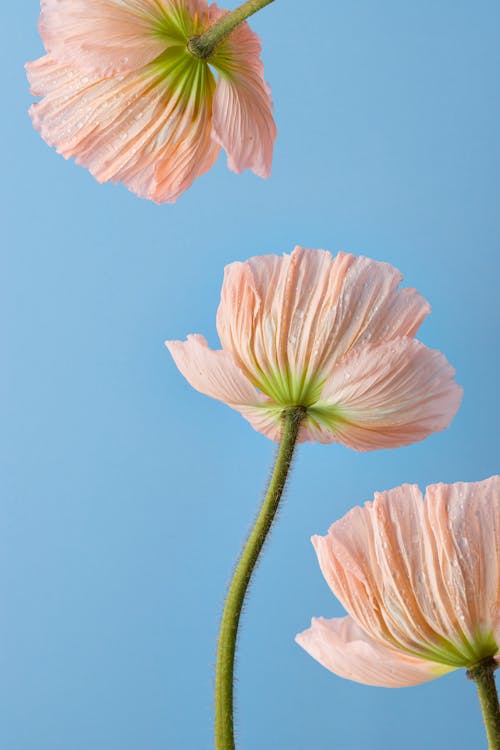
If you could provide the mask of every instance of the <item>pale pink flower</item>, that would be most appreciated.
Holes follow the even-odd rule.
[[[441,353],[430,349],[412,337],[430,310],[428,303],[413,289],[398,289],[402,274],[388,264],[339,252],[334,258],[327,251],[296,248],[291,255],[269,255],[231,264],[226,269],[216,324],[223,349],[211,351],[202,335],[190,335],[186,342],[168,341],[167,345],[180,371],[196,390],[224,402],[241,413],[255,428],[273,440],[280,440],[282,411],[289,406],[303,406],[308,410],[299,435],[299,441],[339,442],[361,451],[409,444],[447,427],[461,402],[461,388],[453,381],[454,372]]]
[[[298,643],[325,667],[343,677],[369,685],[396,687],[419,684],[461,667],[470,668],[485,660],[498,657],[500,638],[500,476],[474,483],[439,484],[428,486],[424,502],[418,486],[407,485],[375,495],[375,501],[353,509],[331,527],[326,537],[316,536],[312,538],[322,572],[331,589],[349,613],[348,617],[336,619],[313,619],[311,628],[297,636]]]
[[[41,0],[40,32],[48,55],[26,65],[33,95],[44,97],[29,110],[33,123],[46,142],[66,158],[76,157],[77,163],[87,168],[99,182],[121,181],[136,194],[159,203],[172,202],[215,163],[221,146],[227,151],[229,169],[239,173],[247,167],[264,178],[269,175],[276,132],[269,90],[263,79],[263,67],[259,57],[261,49],[259,38],[244,22],[219,43],[208,60],[201,60],[187,51],[187,42],[204,31],[225,13],[214,4],[209,7],[204,0]]]

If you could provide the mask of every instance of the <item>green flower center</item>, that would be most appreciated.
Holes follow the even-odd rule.
[[[469,668],[487,659],[494,657],[499,651],[494,635],[492,631],[478,631],[472,642],[463,635],[458,643],[441,637],[433,644],[428,643],[420,648],[412,649],[404,648],[405,651],[414,656],[436,662],[452,668]],[[399,643],[396,648],[401,649]]]
[[[309,376],[307,372],[300,375],[287,367],[270,373],[262,374],[255,383],[258,388],[281,407],[302,406],[309,408],[318,401],[325,379],[320,379],[316,376]]]
[[[216,82],[210,65],[221,75],[233,77],[236,67],[231,46],[224,39],[219,43],[213,53],[208,59],[201,59],[190,52],[188,47],[189,41],[203,33],[207,29],[197,13],[191,16],[187,9],[179,4],[169,8],[168,12],[159,7],[150,18],[152,34],[165,44],[165,51],[146,67],[146,72],[153,80],[153,86],[165,84],[165,91],[170,97],[176,96],[180,105],[194,104],[194,116],[198,113],[199,108],[204,102],[210,109]]]
[[[153,78],[153,85],[158,86],[164,85],[166,94],[171,98],[176,97],[180,106],[190,103],[193,105],[193,115],[196,117],[202,104],[211,104],[215,88],[215,79],[206,61],[195,58],[188,51],[185,44],[169,47],[149,65],[147,73]]]
[[[321,394],[325,381],[324,377],[312,376],[306,372],[300,375],[287,368],[269,373],[260,372],[258,376],[244,368],[245,372],[255,387],[271,400],[261,405],[262,407],[273,414],[277,420],[281,419],[284,409],[296,407],[303,407],[306,411],[305,421],[313,425],[325,427],[333,432],[340,422],[346,421],[345,411],[341,405],[321,402]]]

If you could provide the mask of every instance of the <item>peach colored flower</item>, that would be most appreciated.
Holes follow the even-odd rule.
[[[348,617],[329,620],[313,619],[311,628],[297,636],[297,642],[321,664],[340,676],[370,685],[397,687],[419,684],[460,667],[470,668],[482,661],[498,656],[500,639],[500,476],[474,483],[438,484],[427,487],[425,503],[417,486],[407,485],[375,495],[375,501],[353,509],[332,526],[325,537],[317,536],[312,539],[322,571],[331,589],[349,613]]]
[[[200,60],[187,50],[187,40],[202,33],[225,13],[214,4],[209,7],[204,0],[43,0],[39,28],[48,55],[26,65],[33,95],[44,97],[29,110],[33,123],[46,142],[67,158],[75,156],[77,163],[87,168],[99,182],[121,181],[136,194],[159,203],[172,202],[215,163],[221,146],[227,151],[229,168],[238,173],[248,168],[264,178],[269,175],[276,132],[269,90],[263,79],[263,67],[259,57],[261,49],[259,38],[244,22],[219,43],[209,60]]]
[[[459,406],[462,391],[453,380],[454,372],[441,353],[431,350],[412,337],[431,308],[414,289],[398,289],[402,274],[388,264],[339,252],[334,258],[327,251],[296,248],[291,255],[269,255],[231,264],[226,269],[216,324],[223,350],[211,351],[202,335],[190,335],[186,342],[168,341],[168,347],[180,371],[194,388],[227,404],[248,419],[255,429],[273,440],[280,440],[282,409],[300,405],[308,409],[299,437],[300,441],[338,442],[362,451],[406,445],[447,427]]]

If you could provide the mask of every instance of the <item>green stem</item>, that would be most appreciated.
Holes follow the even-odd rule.
[[[292,461],[301,423],[305,415],[305,407],[296,407],[285,410],[283,417],[283,432],[274,468],[262,506],[236,568],[227,596],[219,634],[215,687],[215,740],[216,750],[234,750],[233,691],[235,655],[239,621],[247,589],[254,569],[277,512]]]
[[[227,13],[204,33],[189,40],[188,47],[189,51],[195,56],[204,59],[210,57],[216,45],[238,25],[265,6],[270,4],[274,0],[246,0],[241,6],[234,10]]]
[[[500,750],[500,709],[497,689],[495,683],[494,672],[497,666],[495,661],[492,659],[468,670],[468,677],[474,681],[476,685],[482,710],[488,741],[489,750]]]

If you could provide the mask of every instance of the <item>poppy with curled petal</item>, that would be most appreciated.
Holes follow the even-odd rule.
[[[29,110],[34,125],[46,142],[67,158],[76,156],[77,163],[87,168],[99,182],[121,181],[136,194],[159,203],[175,201],[195,180],[215,163],[221,146],[227,151],[229,168],[238,173],[248,168],[264,178],[269,175],[276,132],[269,90],[263,79],[260,38],[244,22],[219,42],[209,59],[201,59],[188,52],[188,41],[201,34],[226,13],[202,0],[43,0],[39,28],[48,55],[26,65],[33,95],[43,98]]]
[[[461,667],[470,669],[500,655],[500,476],[474,483],[439,484],[428,486],[424,502],[418,487],[407,485],[375,495],[374,501],[353,509],[331,527],[327,535],[312,537],[321,569],[331,589],[349,613],[349,617],[327,620],[322,618],[314,619],[311,628],[297,636],[298,643],[326,668],[343,677],[369,685],[392,687],[416,685]]]
[[[398,289],[402,274],[389,264],[339,252],[334,258],[329,252],[298,247],[289,255],[269,255],[231,264],[226,269],[216,324],[223,349],[211,351],[202,335],[190,335],[186,342],[168,341],[167,345],[180,371],[195,389],[222,401],[245,416],[255,429],[273,440],[280,440],[283,409],[299,405],[307,409],[298,441],[339,442],[361,451],[407,445],[447,427],[459,406],[462,390],[454,381],[454,371],[440,352],[431,350],[412,337],[431,308],[414,289]]]

